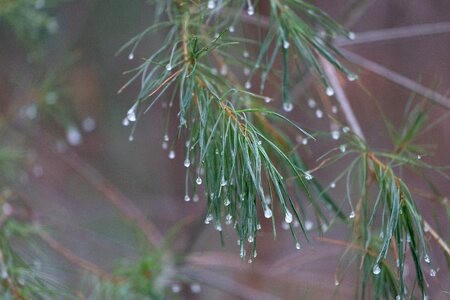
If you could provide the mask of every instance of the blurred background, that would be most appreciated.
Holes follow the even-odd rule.
[[[168,160],[168,151],[162,148],[166,118],[160,105],[151,110],[139,120],[132,142],[128,141],[132,128],[121,123],[140,88],[134,83],[118,95],[117,90],[131,77],[124,72],[137,66],[141,58],[147,57],[158,48],[165,31],[145,38],[130,61],[126,52],[116,56],[117,50],[132,37],[153,23],[154,8],[143,0],[67,0],[49,4],[45,21],[36,21],[35,32],[28,32],[0,14],[0,82],[1,146],[18,150],[24,168],[13,178],[3,178],[3,195],[12,190],[40,224],[49,229],[54,240],[80,257],[109,272],[121,262],[136,259],[143,251],[143,237],[135,232],[134,221],[148,229],[148,235],[156,239],[170,236],[166,251],[176,254],[180,262],[174,262],[175,276],[170,279],[171,297],[183,296],[188,299],[329,299],[349,299],[358,283],[350,268],[335,286],[335,274],[345,247],[317,239],[314,219],[307,220],[311,225],[311,242],[297,252],[289,231],[280,229],[274,242],[270,221],[266,222],[258,239],[258,257],[254,263],[241,262],[235,234],[231,227],[224,231],[224,248],[215,227],[203,225],[206,204],[202,196],[198,202],[184,202],[184,144],[174,144],[176,158]],[[423,1],[417,0],[406,1],[392,0],[362,1],[315,1],[314,3],[345,24],[357,37],[355,41],[335,40],[338,46],[353,55],[349,59],[360,66],[358,83],[344,82],[344,87],[370,145],[378,149],[390,148],[389,138],[374,99],[392,123],[399,126],[406,104],[414,91],[392,82],[393,74],[374,67],[374,63],[417,83],[419,87],[433,89],[447,101],[450,84],[450,2],[446,0]],[[57,277],[60,284],[73,291],[83,291],[86,286],[85,272],[41,242],[42,255],[23,253],[39,259],[44,271]],[[321,107],[325,96],[312,86],[293,84],[295,109],[288,115],[309,129],[329,131],[329,118],[317,118],[307,104],[307,99],[313,96]],[[444,119],[419,140],[423,143],[435,145],[433,156],[422,158],[431,164],[450,165],[450,120]],[[444,256],[436,248],[432,251],[439,275],[428,279],[431,299],[449,299],[450,277]],[[439,203],[420,199],[418,206],[448,242],[449,232],[446,216]],[[298,147],[309,166],[315,167],[317,158],[340,143],[325,137],[314,143]],[[337,223],[326,232],[325,237],[345,240],[351,235],[346,225]],[[429,100],[429,121],[448,115],[448,109]],[[449,195],[450,187],[446,178],[429,174],[441,196]],[[319,180],[327,185],[339,174],[341,164],[317,174]],[[430,187],[421,182],[418,174],[405,172],[404,179],[413,186],[431,193]],[[345,185],[338,183],[334,192],[336,199],[345,198]],[[171,138],[176,134],[176,123],[168,124],[168,133]],[[275,99],[273,106],[281,111],[281,100]],[[258,49],[249,48],[250,56],[256,57]],[[36,16],[23,15],[26,24]],[[415,90],[417,103],[424,98]],[[344,120],[339,110],[335,117]],[[0,8],[8,2],[0,0]],[[433,24],[427,28],[416,25]]]

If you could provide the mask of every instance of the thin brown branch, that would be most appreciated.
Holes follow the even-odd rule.
[[[423,220],[424,226],[424,231],[429,233],[437,242],[442,249],[443,249],[446,254],[449,259],[450,257],[450,249],[448,245],[445,240],[443,240],[440,236],[431,226],[426,220]]]

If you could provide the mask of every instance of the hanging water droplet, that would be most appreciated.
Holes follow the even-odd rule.
[[[424,257],[424,261],[429,264],[431,263],[431,260],[428,254],[427,253]]]
[[[190,162],[189,158],[186,158],[184,162],[184,165],[187,169],[189,167],[191,163]]]
[[[336,187],[336,183],[334,182],[333,181],[330,185],[330,188],[335,188]]]
[[[210,214],[209,213],[205,219],[205,224],[209,224],[213,219],[213,216]]]
[[[338,107],[334,105],[331,107],[331,110],[334,115],[335,114],[338,112]]]
[[[257,231],[258,230],[261,230],[262,227],[261,224],[258,223],[256,226]]]
[[[222,177],[220,185],[222,186],[222,187],[227,185],[227,182],[224,177]]]
[[[245,84],[245,89],[247,89],[247,90],[251,88],[251,86],[252,86],[250,81],[246,81]]]
[[[134,140],[134,136],[131,134],[128,139],[130,142]]]
[[[348,133],[350,130],[350,128],[346,126],[342,128],[343,133]]]
[[[435,277],[436,275],[436,270],[434,269],[430,269],[430,275],[431,277]]]
[[[355,211],[351,211],[350,215],[349,213],[349,218],[351,219],[355,218]]]
[[[290,102],[284,102],[283,105],[283,110],[287,112],[289,112],[293,110],[293,104]]]
[[[332,131],[331,135],[334,140],[338,140],[340,137],[340,132],[337,130],[333,130],[335,131]]]
[[[226,199],[225,197],[224,204],[226,207],[230,205],[231,202],[230,201],[227,197]]]
[[[242,247],[241,246],[240,257],[243,258],[244,258],[246,254],[246,252],[244,248]]]
[[[181,289],[181,286],[178,284],[174,283],[173,285],[172,283],[171,290],[173,293],[180,293]]]
[[[125,117],[122,122],[123,127],[124,126],[128,126],[129,125],[129,121],[127,117]]]
[[[199,198],[198,194],[194,194],[193,198],[193,202],[198,202],[199,200]]]
[[[201,288],[202,289],[200,284],[198,283],[193,283],[190,285],[190,289],[192,293],[197,294],[201,292]]]
[[[347,79],[352,82],[358,79],[358,76],[357,75],[353,73],[349,73],[347,76]]]
[[[255,11],[253,6],[249,1],[248,6],[247,12],[249,16],[250,16],[254,15]]]
[[[202,183],[202,179],[199,177],[197,177],[196,181],[197,185],[201,185]]]
[[[207,5],[208,7],[208,9],[214,9],[215,7],[215,1],[213,0],[209,0]]]
[[[420,160],[421,160],[422,156],[421,158],[421,155],[417,155],[417,159]]]
[[[69,126],[66,131],[66,137],[67,141],[70,145],[75,146],[80,145],[82,142],[82,137],[80,132],[77,127],[73,126]]]
[[[253,243],[254,241],[254,237],[252,235],[248,236],[248,240],[247,238],[248,242],[249,243]]]
[[[399,295],[397,295],[395,299],[396,300],[401,300],[401,296]]]
[[[229,32],[233,33],[234,31],[235,33],[235,28],[232,24],[230,27],[229,25]]]
[[[250,55],[248,51],[246,50],[243,51],[243,56],[244,58],[248,58]]]
[[[220,232],[222,231],[222,227],[220,223],[216,223],[215,225],[215,229]]]
[[[245,67],[243,70],[244,75],[246,76],[250,75],[251,70],[249,69],[251,68]]]
[[[283,42],[283,47],[284,49],[288,49],[290,46],[290,45],[289,41],[285,40]]]
[[[229,225],[231,224],[232,220],[232,215],[231,214],[227,214],[225,220],[226,218],[226,224]]]
[[[339,146],[339,148],[342,153],[346,152],[346,146],[347,145],[343,144]]]
[[[169,137],[166,133],[163,137],[163,140],[167,142],[168,140],[169,142]]]
[[[347,39],[354,40],[356,38],[356,34],[353,32],[348,32],[347,37],[349,38]]]
[[[335,286],[339,286],[340,283],[336,277],[334,283]]]
[[[297,242],[295,246],[298,251],[299,249],[300,251],[301,247],[300,243]]]
[[[264,97],[264,101],[265,103],[269,103],[273,100],[269,97]]]
[[[308,180],[312,180],[313,178],[313,177],[310,173],[306,171],[304,174],[305,179]]]
[[[309,108],[315,108],[316,106],[317,105],[315,100],[311,98],[309,98],[307,102]]]
[[[169,159],[175,159],[176,155],[174,150],[170,150],[168,156]]]
[[[335,92],[334,93],[334,89],[330,86],[329,85],[326,89],[326,94],[329,96],[333,96]]]
[[[308,143],[308,139],[307,138],[303,138],[302,143],[303,145],[307,145]]]
[[[321,118],[323,117],[323,113],[322,110],[318,109],[315,111],[315,113],[316,117],[320,119]]]
[[[134,58],[134,54],[132,53],[131,53],[128,55],[128,59],[131,60],[135,59]]]
[[[312,221],[308,220],[306,220],[304,224],[305,230],[308,231],[312,230],[312,229],[314,225]]]
[[[184,201],[187,202],[188,202],[192,199],[188,196],[190,195],[185,195],[184,197]]]
[[[166,68],[167,71],[171,71],[172,70],[172,66],[169,62],[169,64],[167,64],[165,68]]]
[[[288,210],[285,215],[285,222],[289,224],[292,223],[293,219],[293,216],[292,215]]]
[[[264,210],[264,217],[267,218],[267,219],[272,218],[273,214],[271,209],[268,207]]]
[[[137,102],[128,110],[127,115],[127,117],[130,122],[135,122],[136,120],[136,110],[138,102],[137,104]]]
[[[376,275],[380,274],[381,272],[381,270],[378,264],[376,264],[373,268],[373,274]]]

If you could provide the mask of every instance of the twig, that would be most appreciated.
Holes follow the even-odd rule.
[[[358,65],[380,76],[393,82],[427,98],[446,108],[446,109],[450,109],[450,99],[440,94],[435,91],[424,86],[410,79],[387,68],[379,64],[358,55],[343,49],[339,49],[349,60]]]
[[[444,251],[449,258],[450,258],[450,249],[448,245],[439,235],[430,225],[426,220],[423,220],[424,226],[424,231],[429,232],[430,234],[437,242]]]

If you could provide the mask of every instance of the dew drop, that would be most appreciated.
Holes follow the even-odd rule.
[[[257,231],[258,230],[261,230],[262,227],[261,224],[258,223],[256,226]]]
[[[220,232],[222,231],[222,227],[220,223],[216,223],[215,225],[215,229]]]
[[[222,177],[220,185],[223,187],[227,185],[227,182],[224,177]]]
[[[163,137],[163,140],[167,142],[169,141],[169,137],[166,133]]]
[[[82,142],[82,137],[80,132],[77,127],[73,126],[69,126],[66,131],[66,137],[67,141],[70,145],[75,146],[80,145]]]
[[[284,102],[283,105],[283,110],[287,112],[289,112],[293,110],[293,104],[290,102]]]
[[[193,202],[198,202],[199,200],[199,198],[198,194],[194,194],[193,198]]]
[[[283,40],[283,47],[284,49],[288,49],[290,46],[290,45],[289,41],[285,40],[284,42]]]
[[[205,222],[203,223],[208,224],[213,220],[213,218],[211,214],[210,214],[206,216],[208,217],[205,218]]]
[[[351,211],[350,215],[349,213],[349,218],[351,219],[355,218],[355,211]]]
[[[342,153],[346,152],[346,146],[347,145],[343,144],[339,146],[339,148]]]
[[[252,16],[253,14],[254,16],[255,11],[253,6],[250,2],[247,10],[248,15]]]
[[[82,123],[82,127],[85,132],[92,132],[96,127],[96,121],[92,117],[88,117],[84,119],[83,119]]]
[[[332,113],[335,114],[338,112],[338,107],[334,105],[333,105],[331,109]]]
[[[334,140],[338,140],[340,137],[340,132],[337,130],[333,130],[335,131],[332,131],[331,135]]]
[[[315,108],[316,106],[317,105],[315,100],[311,98],[309,98],[307,102],[309,108]]]
[[[421,155],[417,155],[417,159],[420,160],[421,160],[422,156],[421,158]]]
[[[342,128],[343,133],[347,133],[350,132],[350,128],[346,126]]]
[[[136,120],[136,114],[137,102],[128,110],[127,115],[127,117],[130,122],[135,122]]]
[[[129,125],[129,121],[127,117],[125,117],[122,122],[123,127],[124,126],[128,126]]]
[[[185,195],[184,197],[184,201],[187,202],[188,202],[192,199],[188,196],[190,195]]]
[[[134,136],[132,135],[130,135],[128,139],[130,142],[134,140]]]
[[[295,246],[296,249],[299,250],[301,249],[300,243],[297,242]]]
[[[313,178],[313,176],[308,172],[306,172],[305,171],[304,176],[306,180],[312,180]]]
[[[175,159],[176,155],[174,150],[170,150],[168,156],[169,159]]]
[[[335,93],[333,88],[329,86],[326,88],[326,94],[329,96],[333,96],[334,94]]]
[[[234,31],[235,33],[235,28],[232,24],[230,27],[229,25],[229,32],[233,33]]]
[[[267,207],[264,211],[264,217],[268,219],[272,217],[273,214],[271,209]]]
[[[191,163],[190,162],[189,158],[186,158],[184,162],[184,165],[187,169],[189,167]]]
[[[251,70],[247,67],[246,66],[243,70],[244,75],[246,76],[250,75]]]
[[[162,143],[162,149],[166,150],[167,148],[168,150],[168,143],[164,141]]]
[[[226,224],[229,225],[231,224],[232,220],[232,215],[231,214],[227,214],[225,220],[226,218]]]
[[[202,289],[200,284],[198,283],[192,283],[190,286],[190,288],[191,292],[197,294],[201,292],[201,288]]]
[[[249,238],[247,239],[248,243],[253,243],[254,241],[254,237],[251,235],[247,237]]]
[[[308,143],[308,139],[306,138],[305,138],[302,140],[302,144],[305,145],[309,144]]]
[[[395,299],[397,300],[401,300],[401,296],[399,295],[397,295]]]
[[[264,101],[265,103],[269,103],[273,100],[269,97],[264,97]]]
[[[243,51],[243,56],[244,58],[248,58],[250,55],[248,51],[246,50]]]
[[[167,71],[171,71],[172,70],[172,66],[169,62],[169,64],[167,64],[165,68],[166,68]]]
[[[172,284],[171,289],[172,292],[175,293],[180,293],[181,289],[181,286],[178,284]]]
[[[227,197],[226,199],[225,197],[224,204],[226,207],[230,205],[231,202],[230,201]]]
[[[251,86],[252,86],[250,81],[246,81],[245,84],[245,89],[247,89],[247,90],[251,88]]]
[[[335,279],[334,284],[335,286],[339,286],[340,282],[339,283],[338,279]]]
[[[354,40],[356,38],[356,34],[353,32],[348,32],[347,37],[349,38],[347,39]]]
[[[333,181],[330,185],[330,188],[335,188],[336,187],[336,183],[334,182]]]
[[[424,261],[429,264],[430,264],[431,260],[428,254],[427,253],[424,257]]]
[[[380,274],[381,272],[381,270],[378,264],[376,264],[373,269],[373,274],[376,275]]]
[[[305,230],[308,231],[312,230],[312,229],[314,225],[312,221],[308,220],[306,220],[304,224]]]
[[[131,60],[135,59],[134,58],[134,54],[132,53],[131,53],[128,55],[128,59]]]
[[[223,64],[220,69],[220,73],[223,77],[224,76],[228,74],[228,66],[225,64]]]
[[[316,117],[320,119],[321,118],[323,117],[323,113],[322,110],[318,109],[315,111],[315,113]]]
[[[209,0],[207,5],[208,7],[208,9],[214,9],[215,7],[215,1],[213,0]]]
[[[288,210],[285,215],[285,222],[288,224],[292,223],[293,219],[293,216],[292,215]]]
[[[347,76],[347,79],[352,82],[358,79],[358,76],[357,75],[353,73],[349,73]]]
[[[434,269],[430,269],[430,275],[431,277],[435,277],[436,275],[436,270]]]
[[[196,181],[197,185],[201,185],[202,183],[202,179],[199,177],[197,177]]]

